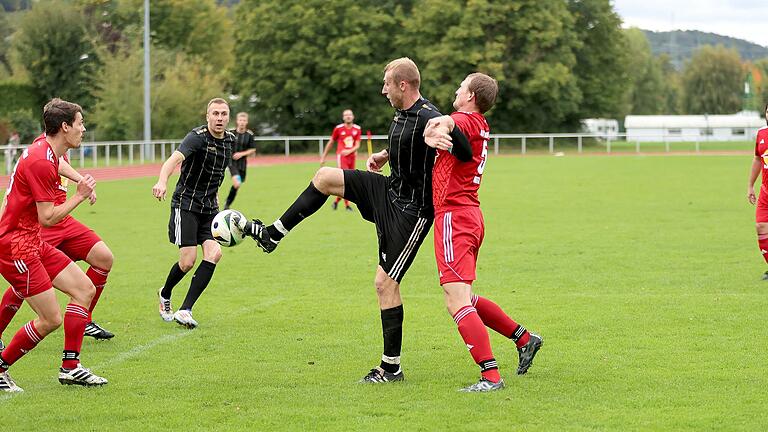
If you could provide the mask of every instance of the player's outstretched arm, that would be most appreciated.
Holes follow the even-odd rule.
[[[472,149],[468,139],[456,124],[452,117],[448,116],[441,116],[429,120],[424,132],[425,143],[431,147],[451,152],[459,161],[466,162],[472,160]]]
[[[333,139],[329,139],[325,147],[320,160],[320,166],[324,165],[325,161],[326,161],[327,155],[334,141]]]
[[[55,206],[53,202],[36,202],[39,223],[45,227],[50,227],[57,224],[81,203],[89,198],[93,192],[96,184],[95,179],[89,175],[84,175],[78,184],[76,192],[73,196],[68,199],[61,205]]]
[[[153,187],[152,190],[153,196],[159,200],[163,200],[165,198],[167,187],[167,182],[170,176],[176,168],[185,158],[183,154],[177,150],[173,152],[171,156],[165,161],[161,168],[158,181]]]
[[[754,190],[754,184],[758,177],[762,169],[763,161],[761,156],[755,156],[752,163],[747,190],[747,197],[749,202],[753,205],[755,205],[757,200]]]

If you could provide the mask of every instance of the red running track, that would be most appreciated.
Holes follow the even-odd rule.
[[[109,181],[145,177],[153,177],[159,174],[161,163],[113,167],[89,168],[78,169],[79,172],[90,174],[98,181]],[[307,155],[289,156],[271,155],[269,156],[258,156],[249,158],[248,166],[266,166],[301,163],[319,162],[319,157],[316,155]],[[8,186],[9,176],[0,176],[0,188],[4,189]]]

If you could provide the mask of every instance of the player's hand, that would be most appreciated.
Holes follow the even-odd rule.
[[[162,183],[163,182],[158,182],[153,186],[152,191],[154,197],[161,201],[165,199],[166,191],[166,184]]]
[[[367,171],[379,173],[381,172],[381,168],[382,166],[376,159],[377,154],[373,154],[367,159],[366,164]]]
[[[750,203],[750,204],[755,205],[757,200],[756,197],[753,186],[748,186],[747,196]]]
[[[95,190],[91,193],[91,194],[88,199],[90,205],[94,205],[97,200],[97,196]]]
[[[237,152],[233,154],[232,159],[234,160],[238,160],[242,158],[243,156],[242,152]]]
[[[325,164],[325,158],[321,158],[320,162],[320,166],[323,167]]]
[[[439,128],[440,123],[431,121],[435,119],[431,119],[427,124],[424,133],[425,142],[429,147],[447,151],[451,149],[453,145],[450,135],[444,132],[443,128]]]
[[[77,184],[77,189],[76,194],[83,198],[83,200],[88,199],[93,193],[96,185],[96,181],[90,174],[86,174]]]

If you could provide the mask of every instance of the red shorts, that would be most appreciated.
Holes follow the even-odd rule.
[[[756,207],[756,223],[768,223],[768,191],[761,187]]]
[[[435,214],[434,229],[434,248],[441,285],[452,282],[463,282],[471,284],[476,278],[476,264],[478,255],[484,236],[484,223],[482,213],[479,207],[465,207],[441,212]]]
[[[85,260],[88,254],[95,244],[101,241],[100,237],[91,229],[72,217],[68,217],[54,226],[46,228],[42,228],[41,235],[43,241],[58,249],[68,256],[71,260],[76,261]]]
[[[72,261],[63,253],[46,242],[42,242],[38,257],[23,259],[13,259],[7,256],[0,256],[0,273],[9,282],[16,293],[23,298],[34,296],[52,288],[52,280]]]
[[[355,152],[351,154],[346,156],[342,156],[341,154],[337,154],[337,167],[341,169],[355,169],[356,161],[356,157]]]

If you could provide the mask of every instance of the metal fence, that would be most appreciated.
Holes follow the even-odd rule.
[[[490,135],[489,148],[496,154],[582,154],[640,153],[685,152],[698,153],[716,151],[749,151],[753,145],[753,141],[718,141],[712,138],[696,136],[684,137],[676,136],[672,139],[652,142],[643,140],[644,137],[633,135],[634,141],[627,141],[626,134],[607,136],[603,134],[579,133],[560,133],[558,134],[494,134]],[[180,140],[155,140],[148,143],[137,141],[84,142],[78,150],[70,150],[69,156],[73,166],[81,168],[119,166],[162,162],[180,145]],[[302,154],[321,153],[328,140],[328,136],[260,136],[254,138],[264,154]],[[9,174],[17,157],[26,145],[0,147],[0,158],[5,174]],[[373,135],[372,140],[374,151],[385,148],[387,144],[387,135]],[[365,152],[366,143],[364,138],[361,151]]]

